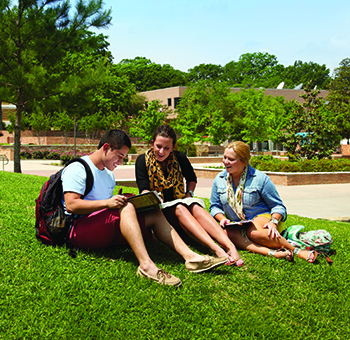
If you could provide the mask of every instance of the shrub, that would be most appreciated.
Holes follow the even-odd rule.
[[[32,155],[30,151],[26,149],[22,149],[20,152],[20,158],[23,159],[31,159],[32,157]]]
[[[53,160],[60,160],[61,156],[61,151],[57,150],[48,150],[49,152],[46,157],[46,159]]]
[[[129,154],[137,154],[137,151],[135,146],[133,145],[132,145],[128,153]]]
[[[71,151],[66,151],[62,153],[61,154],[60,159],[63,165],[64,165],[70,161],[71,159],[75,158],[74,153],[74,151],[70,150]],[[76,155],[76,157],[81,157],[89,154],[91,153],[79,153],[79,151]]]
[[[46,159],[48,155],[50,152],[49,150],[45,149],[36,149],[38,150],[33,150],[32,153],[32,158],[35,159]]]
[[[271,161],[267,161],[256,159],[259,157],[253,157],[251,161],[251,165],[255,168],[262,171],[281,172],[333,172],[350,171],[350,160],[346,159],[323,159],[319,160],[315,159],[311,160],[305,160],[296,162],[276,160]]]

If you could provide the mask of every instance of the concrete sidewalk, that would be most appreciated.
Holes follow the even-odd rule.
[[[275,185],[287,209],[289,214],[298,215],[303,217],[350,221],[350,183],[346,184],[305,185],[299,186],[289,186]],[[48,177],[63,167],[51,163],[59,163],[58,161],[36,160],[22,160],[21,165],[22,173]],[[210,198],[211,190],[213,179],[199,178],[194,195],[205,198]],[[134,165],[124,165],[118,167],[114,172],[116,180],[129,179],[135,179],[135,174]],[[3,167],[5,171],[13,171],[13,161]],[[195,164],[196,168],[201,165]]]

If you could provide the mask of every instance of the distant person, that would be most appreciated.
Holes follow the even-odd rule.
[[[147,240],[152,239],[151,228],[157,239],[176,251],[186,260],[185,265],[188,270],[194,272],[204,271],[215,267],[221,264],[217,259],[207,255],[203,256],[196,253],[189,249],[176,232],[169,224],[159,210],[137,216],[133,205],[127,202],[126,196],[120,195],[112,196],[115,185],[115,178],[112,171],[123,162],[131,146],[130,138],[122,130],[110,130],[102,137],[96,151],[90,155],[82,157],[89,165],[93,173],[94,181],[92,190],[82,199],[85,190],[86,174],[84,166],[77,162],[70,164],[64,171],[62,175],[62,181],[64,197],[63,202],[66,213],[78,215],[69,233],[69,241],[79,249],[103,249],[113,245],[129,244],[139,262],[139,266],[137,270],[137,275],[151,279],[158,283],[177,286],[181,285],[181,280],[156,266],[147,253],[143,237]]]
[[[210,200],[210,214],[219,221],[221,226],[240,249],[245,249],[255,253],[293,261],[293,254],[311,263],[316,260],[317,255],[315,251],[302,250],[294,247],[285,239],[281,235],[287,215],[286,209],[274,185],[268,176],[252,167],[249,163],[251,157],[249,144],[237,141],[227,145],[224,152],[223,162],[225,169],[215,177]],[[236,226],[227,226],[232,221],[245,221],[252,220],[252,222]]]
[[[192,197],[196,186],[197,179],[192,166],[187,157],[182,153],[174,150],[177,138],[174,130],[168,125],[162,125],[156,129],[153,135],[152,146],[146,153],[138,156],[135,165],[136,180],[140,193],[151,191],[156,191],[161,195],[164,202],[167,202],[188,197]],[[227,258],[226,264],[241,266],[244,264],[232,242],[218,224],[200,204],[194,203],[189,206],[181,202],[179,204],[162,210],[167,219],[172,226],[180,227],[192,238],[211,249],[211,251],[220,258]],[[186,190],[184,184],[184,179],[186,179]]]

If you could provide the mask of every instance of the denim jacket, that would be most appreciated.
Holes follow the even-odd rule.
[[[278,213],[283,216],[282,221],[285,221],[287,217],[287,211],[274,185],[269,177],[260,171],[255,169],[249,165],[246,181],[243,194],[243,212],[245,215],[246,219],[252,219],[258,215],[265,213]],[[219,213],[225,214],[227,218],[233,221],[238,221],[240,220],[234,211],[230,206],[227,199],[227,192],[226,188],[227,184],[227,178],[228,174],[225,169],[216,176],[213,184],[210,201],[210,212],[213,217]],[[234,192],[237,190],[234,187]]]

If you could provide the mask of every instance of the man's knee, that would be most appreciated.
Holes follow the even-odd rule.
[[[130,203],[128,202],[120,209],[120,213],[121,217],[124,216],[128,215],[129,217],[134,216],[136,217],[136,212],[134,206]]]

